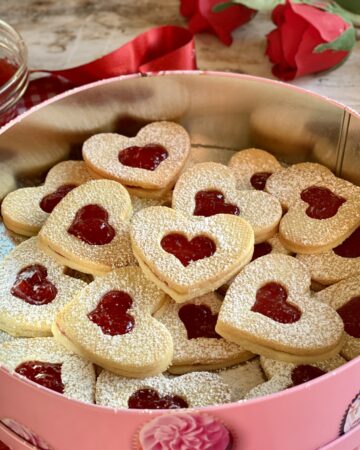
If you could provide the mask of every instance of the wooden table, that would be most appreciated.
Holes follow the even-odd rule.
[[[185,20],[179,15],[179,0],[12,0],[0,2],[0,17],[14,26],[23,35],[29,50],[29,65],[33,68],[57,69],[71,67],[91,60],[107,53],[133,38],[138,34],[152,27],[166,24],[185,25]],[[196,44],[199,68],[203,69],[238,72],[272,78],[270,63],[263,53],[266,45],[265,34],[275,27],[267,14],[259,14],[256,18],[234,33],[234,42],[230,47],[226,47],[213,36],[204,34],[196,36]],[[355,49],[347,62],[337,70],[316,76],[308,76],[295,81],[294,84],[332,98],[360,111],[360,42],[357,42]]]

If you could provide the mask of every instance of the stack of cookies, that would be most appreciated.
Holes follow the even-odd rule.
[[[66,396],[107,406],[129,408],[186,408],[219,404],[271,393],[299,384],[326,373],[360,354],[360,188],[334,176],[326,167],[313,163],[300,163],[285,169],[272,155],[260,149],[245,149],[234,155],[227,166],[213,162],[189,164],[190,140],[186,130],[176,123],[156,122],[145,127],[133,138],[107,133],[95,135],[83,144],[83,161],[64,161],[50,170],[43,186],[14,190],[3,199],[1,214],[6,227],[13,232],[30,238],[14,249],[0,264],[0,363],[12,371]]]

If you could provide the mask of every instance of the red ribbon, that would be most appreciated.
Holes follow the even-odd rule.
[[[56,76],[60,76],[65,78],[73,84],[78,86],[98,80],[126,74],[149,72],[155,72],[165,70],[191,70],[196,69],[195,49],[193,35],[185,28],[174,26],[164,26],[151,29],[141,34],[131,41],[112,52],[89,63],[72,68],[63,70],[36,70],[32,72],[45,72]]]

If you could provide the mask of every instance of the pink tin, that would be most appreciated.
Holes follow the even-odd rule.
[[[37,182],[39,174],[61,160],[75,157],[85,139],[94,133],[108,131],[135,134],[140,127],[155,120],[174,120],[185,126],[191,135],[194,159],[198,161],[211,160],[226,162],[237,149],[257,146],[270,151],[287,162],[310,160],[324,163],[341,176],[360,185],[360,116],[344,106],[306,91],[278,82],[242,75],[202,72],[170,72],[154,74],[126,76],[98,82],[63,94],[29,111],[0,130],[0,195],[20,184]],[[187,449],[230,450],[360,450],[360,356],[332,372],[303,385],[264,398],[195,410],[161,411],[117,410],[71,400],[0,369],[0,441],[13,450],[35,449],[68,450]],[[7,254],[16,242],[1,230],[0,239],[0,258]],[[171,446],[175,436],[180,436],[187,446]]]

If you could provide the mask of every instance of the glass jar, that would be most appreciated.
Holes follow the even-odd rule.
[[[16,106],[23,95],[27,87],[29,79],[29,74],[27,64],[27,51],[26,46],[21,36],[8,24],[0,19],[0,126],[4,125],[8,121],[15,116]]]

